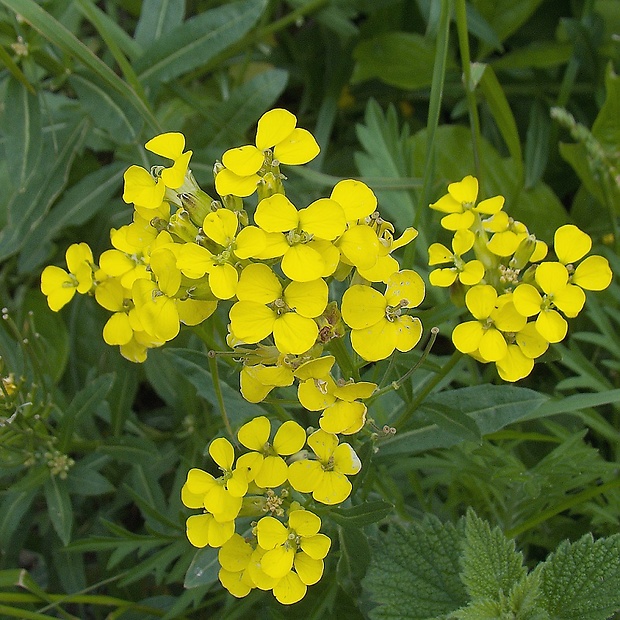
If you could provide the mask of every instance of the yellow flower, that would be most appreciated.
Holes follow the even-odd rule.
[[[296,490],[302,493],[312,493],[313,498],[319,502],[330,505],[341,503],[349,496],[352,486],[347,476],[357,474],[361,468],[361,462],[352,447],[348,443],[339,444],[337,436],[321,429],[316,431],[308,438],[307,443],[316,456],[316,460],[309,459],[296,461],[290,465],[288,475],[291,486]]]
[[[493,215],[502,209],[505,197],[497,196],[481,201],[476,207],[476,202],[478,194],[478,180],[472,176],[466,176],[459,182],[449,184],[448,193],[430,206],[431,208],[449,214],[442,218],[441,225],[445,228],[453,231],[470,228],[474,224],[475,218],[474,213],[479,213]]]
[[[66,252],[65,256],[68,272],[58,266],[47,266],[43,271],[41,277],[41,290],[46,297],[50,309],[57,312],[71,300],[76,292],[83,294],[89,292],[93,284],[93,256],[90,247],[85,243],[71,244]]]
[[[476,285],[467,292],[465,299],[467,307],[476,320],[460,324],[453,330],[452,337],[453,343],[460,352],[471,354],[478,353],[484,362],[500,360],[506,356],[508,346],[503,332],[516,332],[522,329],[526,323],[525,317],[518,313],[509,293],[499,298],[494,288],[489,285]]]
[[[267,366],[263,364],[256,364],[254,365],[244,365],[240,373],[240,391],[244,398],[250,402],[255,403],[262,402],[274,387],[284,387],[292,385],[294,381],[293,371],[284,365]]]
[[[534,285],[525,283],[517,286],[513,294],[514,303],[517,311],[525,317],[537,316],[535,324],[540,335],[550,343],[560,342],[565,336],[568,328],[568,324],[555,308],[559,309],[568,317],[575,317],[581,310],[585,302],[585,294],[579,286],[569,283],[569,273],[566,267],[560,263],[551,262],[538,265],[535,274],[535,281],[542,291],[542,296]]]
[[[574,263],[578,262],[590,251],[592,244],[591,238],[577,227],[569,224],[557,229],[554,236],[554,249],[560,263],[564,264],[569,271],[569,282],[587,290],[600,291],[608,287],[611,282],[613,274],[606,258],[596,255],[588,256],[575,268]]]
[[[133,203],[137,206],[146,209],[156,209],[160,207],[163,201],[166,189],[165,183],[161,178],[155,179],[148,170],[136,165],[132,165],[124,172],[124,185],[123,200],[127,203]]]
[[[256,224],[264,231],[270,235],[268,254],[257,255],[262,258],[282,257],[281,267],[284,274],[292,280],[306,282],[331,275],[338,264],[324,258],[325,246],[329,247],[332,241],[341,235],[345,231],[346,223],[344,211],[338,203],[330,199],[319,199],[300,211],[282,194],[275,194],[260,201],[257,207],[254,217]]]
[[[185,138],[182,133],[174,132],[169,132],[157,136],[150,140],[145,144],[145,148],[156,154],[169,159],[172,159],[174,163],[171,167],[161,169],[159,175],[165,186],[173,189],[177,189],[183,185],[191,156],[193,151],[188,151],[184,152],[185,144]]]
[[[494,233],[487,244],[487,248],[494,254],[501,257],[511,256],[517,249],[523,240],[528,237],[528,231],[525,225],[508,216],[506,212],[500,211],[487,220],[483,220],[483,226],[486,231]]]
[[[254,550],[250,544],[243,539],[240,535],[235,533],[222,545],[218,553],[218,560],[221,566],[218,576],[221,583],[234,597],[241,598],[247,595],[256,586],[250,575],[249,567]]]
[[[390,275],[384,295],[369,286],[353,285],[344,293],[342,301],[342,317],[345,323],[351,327],[351,342],[354,349],[364,360],[373,361],[387,358],[396,349],[403,352],[411,350],[421,338],[422,326],[419,319],[402,313],[404,309],[417,307],[424,298],[424,284],[422,279],[414,270],[404,270]]]
[[[225,168],[218,173],[215,180],[217,192],[222,196],[229,195],[244,197],[252,194],[262,177],[258,174],[265,163],[272,164],[300,165],[311,161],[321,151],[315,139],[307,130],[296,127],[297,119],[293,114],[283,109],[276,108],[267,112],[259,119],[258,124],[255,145],[248,145],[228,150],[223,154],[222,161]]]
[[[230,328],[235,337],[246,343],[257,343],[272,334],[277,348],[281,353],[300,354],[305,352],[313,346],[318,335],[318,327],[314,319],[324,312],[328,299],[328,288],[324,280],[318,279],[306,282],[292,282],[283,290],[278,278],[265,264],[250,264],[243,270],[237,289],[238,302],[233,305],[230,311]]]
[[[454,267],[435,269],[429,274],[429,281],[433,286],[446,287],[451,286],[457,278],[463,285],[472,286],[478,284],[484,276],[485,269],[481,261],[475,259],[467,262],[462,259],[462,255],[469,251],[474,245],[475,237],[474,233],[466,229],[456,230],[452,243],[452,252],[441,243],[434,243],[428,248],[430,266],[452,262]]]
[[[262,488],[272,488],[282,485],[287,479],[288,467],[282,456],[289,456],[301,450],[306,440],[306,434],[304,429],[294,421],[286,421],[278,429],[271,445],[269,441],[271,430],[271,422],[264,416],[259,416],[242,426],[238,432],[238,439],[241,444],[256,453],[256,464],[253,473],[253,480],[256,485]]]

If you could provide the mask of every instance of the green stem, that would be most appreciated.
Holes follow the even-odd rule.
[[[449,360],[433,378],[429,382],[416,398],[410,402],[394,425],[398,429],[402,429],[425,399],[459,362],[463,358],[463,354],[456,350]]]
[[[334,356],[340,368],[346,379],[353,377],[355,381],[360,381],[360,375],[359,370],[353,362],[344,344],[343,338],[336,338],[331,340],[328,347],[330,351]]]
[[[620,479],[617,479],[586,490],[578,494],[572,496],[568,499],[542,512],[537,514],[520,525],[510,529],[505,532],[506,536],[510,538],[514,537],[546,521],[556,515],[610,490],[620,487]]]
[[[227,415],[223,395],[221,388],[216,357],[209,355],[208,360],[213,382],[214,389],[220,410],[221,416],[227,431],[234,444],[235,442],[235,437]]]
[[[481,141],[480,124],[476,97],[474,91],[476,86],[472,83],[470,51],[465,0],[456,0],[455,8],[457,29],[463,74],[463,79],[467,102],[472,136],[472,144],[475,174],[482,186],[482,175],[480,155],[481,147]]]

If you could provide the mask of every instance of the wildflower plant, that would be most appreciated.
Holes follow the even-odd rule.
[[[260,118],[254,144],[229,149],[214,166],[215,199],[199,187],[191,171],[192,150],[186,150],[185,137],[177,132],[160,134],[145,144],[147,150],[169,161],[167,166],[131,166],[125,171],[123,199],[134,207],[132,222],[110,231],[111,246],[96,260],[86,243],[73,244],[66,251],[66,267],[46,266],[40,285],[51,309],[59,312],[76,294],[91,295],[110,315],[103,329],[103,339],[131,362],[144,363],[150,351],[176,338],[184,325],[199,335],[219,307],[227,314],[226,339],[229,351],[210,351],[209,356],[230,355],[237,364],[240,394],[250,403],[262,403],[280,388],[295,398],[296,414],[281,409],[276,417],[257,415],[234,430],[226,419],[230,437],[215,437],[206,448],[208,465],[189,467],[180,493],[184,506],[198,512],[186,517],[186,535],[192,546],[217,550],[220,583],[235,597],[244,597],[255,589],[271,592],[280,604],[297,603],[321,579],[332,543],[330,517],[342,505],[351,507],[354,485],[379,441],[395,433],[393,427],[375,428],[369,406],[376,397],[400,387],[402,379],[380,389],[371,371],[375,363],[414,350],[430,331],[421,320],[426,291],[425,278],[411,265],[402,265],[395,253],[416,239],[417,231],[410,226],[397,235],[393,224],[382,217],[374,191],[359,179],[340,180],[327,196],[296,206],[286,194],[287,180],[280,167],[304,165],[320,153],[316,139],[285,109],[273,109]],[[547,246],[506,213],[502,195],[479,200],[478,180],[470,176],[448,185],[448,193],[429,206],[442,214],[441,225],[453,234],[451,249],[435,241],[428,248],[431,286],[450,289],[451,299],[471,315],[453,328],[454,347],[482,363],[494,363],[501,378],[512,383],[528,375],[550,344],[559,342],[567,335],[567,318],[576,317],[585,304],[585,291],[601,291],[611,283],[611,270],[605,258],[588,254],[592,240],[574,225],[559,227],[554,240],[555,259],[547,259]]]

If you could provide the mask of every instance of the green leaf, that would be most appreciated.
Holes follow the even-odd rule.
[[[127,83],[123,80],[91,50],[68,30],[63,24],[58,21],[33,0],[0,0],[8,8],[18,14],[53,44],[57,45],[63,52],[76,59],[100,77],[109,86],[121,94],[128,102],[139,110],[143,116],[154,128],[158,129],[158,124],[152,113],[146,104]]]
[[[462,440],[477,441],[481,441],[481,433],[475,421],[466,414],[459,410],[444,406],[442,403],[435,403],[427,401],[424,406],[424,410],[428,411],[427,417],[436,423],[439,428],[457,436]]]
[[[206,353],[189,349],[167,348],[164,353],[169,356],[174,365],[195,387],[198,394],[217,409],[218,403],[212,380],[212,376],[208,369],[209,359]],[[233,427],[239,427],[246,421],[257,416],[262,410],[260,405],[249,403],[241,396],[238,390],[233,388],[222,380],[221,387],[225,406]]]
[[[523,557],[521,553],[516,551],[514,541],[507,539],[498,526],[492,529],[488,522],[479,518],[471,508],[467,513],[465,521],[465,538],[461,560],[462,571],[461,576],[462,581],[466,587],[469,595],[473,599],[492,599],[496,601],[500,601],[500,593],[507,595],[512,589],[526,574],[527,570],[523,565]]]
[[[122,174],[127,165],[116,162],[103,167],[87,175],[65,192],[62,197],[45,218],[32,232],[20,253],[19,262],[19,270],[23,273],[35,271],[46,261],[46,249],[51,249],[51,241],[68,228],[82,225],[107,206],[109,200],[115,195],[122,183]]]
[[[22,310],[25,315],[30,312],[30,319],[38,336],[36,340],[36,345],[33,349],[33,355],[37,358],[41,369],[56,382],[61,378],[66,368],[69,352],[69,335],[63,319],[58,313],[51,312],[44,296],[38,291],[30,289],[25,295]]]
[[[546,396],[529,389],[506,385],[499,386],[489,385],[480,385],[441,392],[430,397],[423,403],[422,409],[438,405],[445,409],[459,412],[471,418],[476,424],[481,435],[492,433],[526,417],[546,400]],[[413,454],[431,449],[455,445],[464,439],[458,435],[441,429],[435,424],[397,434],[381,442],[379,452],[375,458],[381,458],[397,454]]]
[[[205,12],[184,22],[184,23],[163,35],[146,50],[136,63],[136,69],[142,82],[154,86],[160,83],[164,83],[205,64],[220,52],[240,40],[254,25],[258,20],[266,6],[266,0],[245,0],[228,4]]]
[[[491,66],[487,65],[479,82],[479,86],[485,98],[487,104],[501,134],[507,146],[516,170],[515,171],[517,185],[521,183],[523,178],[523,157],[521,147],[521,142],[515,119],[505,94]]]
[[[135,31],[134,38],[141,46],[145,47],[182,23],[185,12],[185,0],[144,0],[142,3],[139,20]]]
[[[105,477],[94,468],[98,464],[91,459],[87,460],[86,458],[78,461],[69,471],[66,480],[69,491],[73,494],[87,496],[98,496],[113,492],[115,488],[106,477]]]
[[[10,76],[7,81],[5,100],[4,119],[4,143],[5,157],[9,179],[15,190],[23,192],[29,179],[33,174],[41,158],[42,144],[42,132],[39,96],[31,93],[19,82]]]
[[[337,575],[338,581],[342,588],[354,598],[358,598],[361,590],[361,581],[364,577],[370,564],[371,554],[367,535],[360,529],[353,527],[340,527],[338,531],[340,556],[338,561],[337,570]]]
[[[246,140],[246,132],[258,119],[265,110],[269,109],[282,93],[288,80],[288,72],[280,69],[272,69],[259,74],[232,91],[227,99],[209,108],[204,120],[196,129],[193,136],[197,142],[208,143],[208,153],[215,153],[211,159],[220,157],[223,149],[228,148],[231,144],[242,143]]]
[[[435,58],[435,42],[415,33],[394,31],[379,34],[371,39],[360,42],[354,50],[353,55],[356,62],[351,80],[353,84],[376,78],[389,85],[408,90],[420,89],[429,87],[432,81]],[[447,67],[452,68],[456,65],[450,60]]]
[[[69,494],[68,486],[65,480],[52,476],[44,486],[44,490],[50,521],[62,542],[65,546],[70,542],[73,520],[73,511]]]
[[[542,604],[552,617],[567,620],[604,620],[620,609],[620,535],[615,535],[595,541],[589,532],[573,544],[565,541],[536,569],[541,571],[541,589],[543,597]]]
[[[461,529],[449,523],[441,523],[434,515],[428,515],[420,522],[414,522],[407,527],[393,525],[386,534],[380,534],[371,546],[372,558],[370,567],[362,585],[367,594],[378,605],[369,613],[371,620],[427,620],[456,610],[467,602],[467,594],[459,578],[459,548],[464,535]]]
[[[67,134],[63,133],[61,145],[58,151],[50,138],[46,140],[42,157],[42,161],[50,162],[50,165],[38,167],[35,174],[30,178],[25,192],[16,192],[10,196],[7,208],[7,225],[0,232],[0,261],[4,260],[20,250],[26,243],[29,236],[49,210],[66,184],[73,161],[81,147],[88,131],[88,121],[83,119],[77,124],[69,128]]]
[[[538,41],[526,46],[520,46],[496,59],[491,60],[490,63],[495,70],[506,69],[512,70],[517,69],[540,68],[542,69],[567,63],[571,56],[573,51],[573,45],[569,43],[560,43],[549,41]]]
[[[557,399],[551,399],[531,411],[522,418],[525,420],[532,420],[559,414],[564,413],[577,412],[581,410],[612,403],[617,403],[620,399],[620,389],[616,389],[592,394],[588,393],[571,395]]]
[[[335,508],[330,511],[330,518],[344,528],[359,528],[376,523],[391,514],[394,507],[394,505],[379,499],[375,501],[367,502],[351,508]]]
[[[525,188],[531,188],[539,182],[544,174],[549,156],[550,144],[551,122],[548,108],[537,100],[531,106],[525,145]]]
[[[195,588],[201,586],[209,586],[217,581],[220,567],[218,559],[218,550],[210,547],[206,547],[197,551],[186,573],[184,583],[184,587],[188,589]]]
[[[152,442],[145,438],[128,435],[118,438],[107,438],[105,444],[98,446],[97,451],[104,454],[108,455],[116,460],[132,464],[137,463],[147,465],[151,463],[153,459],[159,457],[159,453],[156,446]]]
[[[11,538],[17,529],[22,523],[22,518],[28,511],[34,499],[39,492],[38,488],[15,491],[8,491],[3,498],[0,507],[0,545],[4,550],[9,548]]]
[[[104,400],[112,386],[114,381],[114,374],[110,373],[102,376],[96,379],[85,388],[76,394],[71,403],[62,415],[60,426],[58,449],[62,452],[67,452],[76,426],[83,415],[93,411]]]
[[[86,73],[82,75],[75,73],[69,77],[69,82],[75,90],[81,104],[92,120],[94,126],[104,130],[113,141],[119,144],[126,144],[135,142],[142,128],[143,122],[142,116],[135,108],[127,106],[124,98],[118,93],[110,88],[95,75],[91,73]]]

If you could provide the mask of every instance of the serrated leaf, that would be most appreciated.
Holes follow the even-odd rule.
[[[450,410],[456,410],[472,419],[476,424],[481,435],[489,434],[526,417],[546,400],[547,396],[526,388],[511,386],[480,385],[441,392],[428,398],[424,404],[439,405]],[[379,451],[375,458],[381,458],[397,454],[413,454],[430,449],[455,445],[463,439],[456,434],[440,429],[436,424],[417,429],[403,432],[382,441]]]
[[[70,540],[73,521],[73,510],[66,481],[53,476],[44,484],[44,491],[50,520],[64,546],[68,544]]]
[[[514,541],[508,539],[498,527],[491,528],[488,522],[480,518],[470,509],[467,513],[465,521],[465,538],[461,560],[462,571],[461,578],[469,594],[472,599],[489,599],[499,602],[500,594],[507,595],[512,589],[525,575],[527,570],[523,565],[523,557],[521,553],[516,551]]]
[[[79,421],[80,417],[94,410],[105,398],[112,386],[114,381],[114,374],[110,373],[100,377],[76,394],[71,403],[63,413],[60,424],[59,439],[58,449],[62,452],[67,452],[75,428]]]
[[[371,564],[363,583],[364,590],[377,605],[369,614],[373,620],[424,620],[452,612],[467,603],[467,594],[459,578],[459,548],[464,535],[462,530],[449,523],[441,523],[435,516],[427,515],[424,520],[406,527],[394,525],[386,533],[378,536],[371,548],[372,554]]]
[[[144,0],[141,7],[139,20],[135,30],[134,38],[141,46],[146,46],[157,40],[163,35],[181,24],[185,11],[185,0]]]
[[[383,519],[391,513],[394,507],[393,505],[382,500],[367,502],[351,508],[336,508],[331,510],[330,514],[330,518],[344,528],[358,528],[375,523]]]
[[[217,581],[220,568],[218,557],[218,550],[211,547],[206,547],[197,551],[186,573],[184,583],[184,587],[188,589],[204,586],[209,586]]]
[[[561,618],[565,620],[604,620],[620,609],[620,534],[594,541],[590,532],[574,543],[564,541],[537,569],[541,574],[542,604],[553,618]]]
[[[15,79],[10,77],[6,86],[4,117],[4,147],[9,179],[15,190],[23,192],[27,181],[34,171],[41,157],[42,143],[42,132],[39,96],[29,92],[26,87]]]
[[[258,20],[266,5],[266,0],[245,0],[224,5],[207,11],[189,19],[179,26],[163,35],[146,50],[136,63],[136,69],[142,82],[151,85],[163,83],[205,64],[219,53],[242,38]]]

